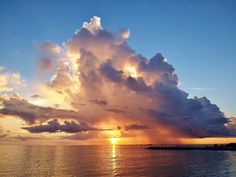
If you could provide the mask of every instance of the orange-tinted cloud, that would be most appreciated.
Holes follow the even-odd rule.
[[[47,83],[40,83],[43,87],[37,93],[44,102],[52,105],[48,107],[35,105],[25,100],[13,99],[3,101],[3,107],[0,111],[2,114],[19,116],[29,123],[34,123],[38,120],[42,121],[46,121],[53,118],[63,118],[86,121],[90,124],[101,124],[109,120],[112,120],[111,126],[128,126],[124,129],[142,130],[146,137],[152,139],[165,136],[167,142],[183,137],[200,137],[235,136],[236,134],[232,131],[234,126],[226,126],[231,122],[218,107],[217,105],[213,104],[205,97],[199,98],[197,97],[189,98],[187,93],[178,88],[179,81],[173,65],[169,64],[164,56],[158,53],[150,59],[138,54],[127,44],[127,40],[130,34],[129,30],[121,30],[119,34],[114,34],[101,26],[101,18],[94,16],[90,22],[85,22],[81,28],[67,41],[60,45],[47,42],[41,46],[42,58],[42,67],[55,73],[50,78]],[[51,60],[57,69],[55,71],[51,66]],[[70,108],[70,111],[64,108]],[[152,126],[152,130],[148,128]]]
[[[19,87],[25,85],[25,81],[22,79],[20,74],[19,73],[11,72],[7,71],[5,68],[0,66],[0,93],[3,92],[8,92],[16,90]]]

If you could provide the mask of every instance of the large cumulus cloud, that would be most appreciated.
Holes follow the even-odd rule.
[[[178,88],[179,81],[174,68],[166,59],[162,54],[158,53],[153,57],[149,59],[137,53],[128,45],[126,41],[130,34],[128,29],[121,30],[118,34],[114,34],[101,26],[101,18],[94,16],[90,22],[85,22],[81,28],[75,32],[73,36],[61,46],[57,44],[43,45],[46,54],[48,59],[43,61],[43,68],[50,69],[51,62],[57,65],[55,73],[46,85],[50,92],[60,93],[60,97],[63,98],[64,104],[68,105],[75,111],[67,111],[59,109],[44,108],[33,105],[24,100],[10,100],[3,102],[3,107],[0,111],[3,114],[18,115],[28,122],[33,123],[38,119],[47,120],[51,118],[61,118],[65,117],[79,120],[82,118],[90,123],[101,122],[111,119],[115,122],[128,122],[133,126],[126,127],[126,129],[143,129],[144,131],[150,127],[157,130],[157,135],[159,129],[164,129],[179,137],[203,137],[226,136],[236,136],[231,130],[232,126],[226,126],[231,122],[220,110],[217,105],[211,103],[206,97],[200,98],[197,97],[189,98],[188,94]],[[32,127],[29,131],[43,127]],[[19,105],[25,107],[19,110]],[[59,107],[63,107],[63,103]],[[122,126],[128,125],[125,123]]]

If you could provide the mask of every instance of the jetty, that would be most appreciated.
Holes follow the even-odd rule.
[[[230,143],[228,144],[222,144],[218,145],[220,144],[210,145],[201,145],[197,146],[191,145],[183,145],[167,146],[153,146],[151,145],[146,148],[146,149],[153,150],[203,150],[220,151],[236,151],[236,143]]]

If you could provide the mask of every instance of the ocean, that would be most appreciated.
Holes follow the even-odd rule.
[[[98,146],[93,145],[89,146],[32,146],[10,145],[0,145],[0,177],[13,177],[17,176],[22,177],[48,177],[52,176],[57,177],[110,177],[114,176],[135,177],[236,177],[236,152],[228,151],[165,151],[149,150],[145,149],[145,146],[124,145]]]

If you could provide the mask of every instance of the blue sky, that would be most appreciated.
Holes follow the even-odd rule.
[[[53,1],[25,1],[0,0],[0,65],[12,71],[19,71],[26,80],[34,80],[36,63],[37,53],[34,43],[47,40],[59,43],[65,42],[84,21],[88,21],[94,15],[101,16],[103,27],[116,32],[122,28],[129,28],[131,33],[128,43],[134,49],[149,59],[158,52],[162,53],[175,68],[181,82],[180,88],[186,91],[192,96],[207,96],[212,102],[217,104],[225,113],[236,115],[236,46],[236,1],[231,0],[219,1],[216,0],[182,1],[119,1]]]

